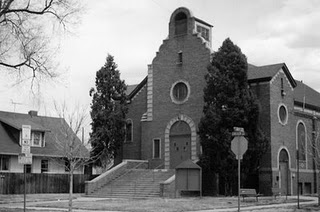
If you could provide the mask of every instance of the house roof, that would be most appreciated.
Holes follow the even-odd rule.
[[[294,98],[295,104],[297,104],[303,107],[303,105],[306,107],[313,109],[320,110],[320,93],[310,87],[302,82],[297,80],[297,86],[294,90]]]
[[[187,159],[189,160],[184,161],[177,166],[176,165],[176,169],[201,169],[201,167],[194,163],[193,163],[191,159]]]
[[[285,63],[278,63],[280,64],[275,64],[263,66],[256,66],[249,64],[248,67],[248,81],[251,82],[264,81],[268,81],[272,79],[278,72],[281,68],[283,70],[289,80],[291,84],[294,89],[294,98],[295,104],[302,106],[308,107],[312,109],[320,110],[320,93],[303,83],[299,81],[294,79],[290,73]]]
[[[139,92],[142,87],[143,89],[143,86],[147,83],[148,77],[146,76],[139,84],[135,85],[131,85],[131,86],[129,85],[127,89],[127,93],[128,97],[130,100]],[[130,87],[131,92],[130,93],[128,88]]]
[[[133,90],[139,85],[137,84],[133,84],[135,85],[129,85],[127,86],[126,95],[130,95]]]
[[[40,131],[45,133],[45,147],[31,147],[31,153],[35,156],[65,157],[67,149],[68,148],[64,148],[66,143],[67,135],[73,138],[74,142],[78,143],[79,151],[74,153],[80,156],[81,151],[81,157],[85,156],[87,157],[89,152],[82,144],[79,138],[76,136],[63,118],[59,118],[42,116],[32,116],[28,114],[14,113],[10,112],[0,111],[0,141],[1,145],[0,154],[18,155],[21,151],[21,147],[19,144],[19,134],[23,125],[31,125],[31,131]]]
[[[47,131],[51,131],[38,123],[38,119],[36,118],[32,119],[31,115],[27,114],[12,113],[0,111],[0,121],[18,130],[21,130],[22,128],[22,124],[20,123],[23,123],[23,125],[30,125],[33,131],[40,131],[44,132]]]
[[[248,64],[248,79],[249,83],[258,82],[269,81],[282,69],[287,77],[293,88],[297,85],[295,81],[285,63],[277,63],[279,64],[274,64],[262,66],[255,66],[251,64]]]

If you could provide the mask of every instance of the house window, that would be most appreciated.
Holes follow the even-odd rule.
[[[41,132],[33,132],[32,135],[32,146],[41,147],[42,137],[42,136]]]
[[[133,126],[131,118],[130,120],[129,118],[126,122],[126,131],[125,142],[132,142],[133,127],[131,126]]]
[[[30,164],[25,164],[25,167],[26,173],[32,173],[32,165]]]
[[[160,157],[160,139],[154,139],[153,142],[153,158],[155,159],[159,159]]]
[[[41,173],[44,173],[49,171],[49,161],[47,160],[41,160]]]
[[[0,158],[0,171],[9,171],[9,163],[10,157],[8,156],[1,155]]]
[[[306,130],[304,124],[301,122],[300,122],[297,127],[297,134],[298,150],[298,154],[299,160],[305,161],[306,159]]]
[[[201,37],[202,37],[206,40],[209,41],[209,29],[199,25],[197,25],[197,32],[200,33]]]
[[[288,118],[288,114],[287,109],[285,105],[280,105],[278,109],[278,114],[279,122],[283,125],[287,124]]]

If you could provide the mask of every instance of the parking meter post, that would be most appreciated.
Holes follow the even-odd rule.
[[[24,164],[24,212],[26,212],[26,164]]]

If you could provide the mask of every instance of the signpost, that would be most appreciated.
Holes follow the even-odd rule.
[[[32,164],[32,155],[30,150],[31,142],[31,126],[29,125],[22,125],[21,147],[21,154],[19,154],[18,158],[18,162],[24,166],[24,212],[26,211],[26,164]]]
[[[243,157],[243,155],[246,151],[248,147],[248,142],[246,138],[244,137],[245,133],[243,128],[235,127],[234,126],[234,131],[231,135],[235,136],[231,142],[231,148],[232,152],[236,155],[236,159],[238,160],[238,212],[240,212],[240,171],[240,161]]]

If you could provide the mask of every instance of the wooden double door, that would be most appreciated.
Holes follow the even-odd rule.
[[[178,121],[171,127],[170,134],[170,168],[174,168],[178,165],[184,161],[188,159],[191,159],[191,131],[189,126],[186,122],[182,121]]]

